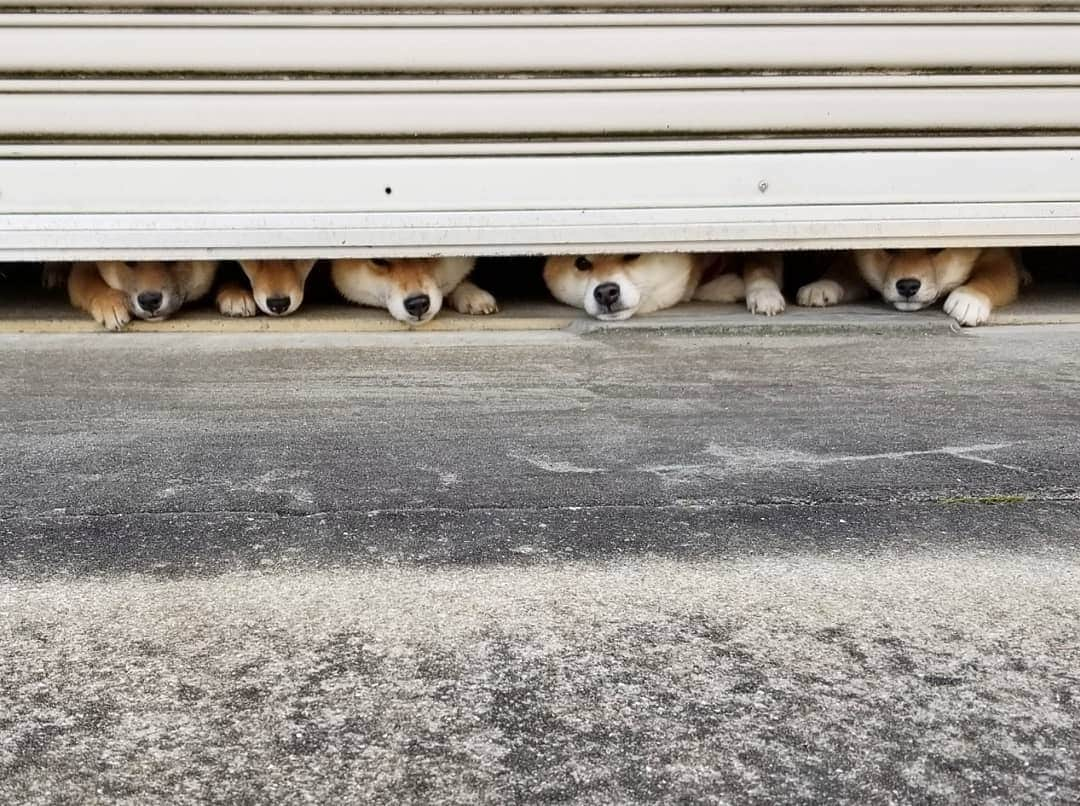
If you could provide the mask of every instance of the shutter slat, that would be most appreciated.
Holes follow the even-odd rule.
[[[170,94],[116,93],[4,93],[0,84],[0,138],[29,140],[86,138],[145,139],[368,138],[657,137],[782,133],[789,134],[911,133],[915,132],[1080,131],[1080,86],[1059,87],[893,88],[615,91],[507,92],[267,94],[242,92]]]
[[[0,162],[0,256],[9,259],[181,258],[190,257],[488,254],[694,248],[783,248],[940,245],[951,243],[1023,244],[1080,242],[1080,150],[1037,151],[903,152],[787,154],[432,158],[427,159],[19,160]]]
[[[0,17],[0,74],[99,73],[170,74],[396,74],[619,73],[634,74],[664,72],[1075,69],[1080,65],[1080,14],[1054,14],[1051,19],[1030,14],[973,15],[922,15],[923,23],[894,14],[829,15],[830,22],[815,15],[756,15],[751,21],[719,13],[671,19],[647,14],[619,15],[605,21],[602,15],[505,15],[482,18],[410,15],[392,17],[336,15],[263,21],[251,16],[239,21],[232,15],[210,15],[186,22],[174,17],[151,15],[126,23],[121,15],[63,16],[63,23],[47,15]]]
[[[929,2],[744,1],[722,11],[679,0],[616,3],[430,2],[209,3],[64,0],[54,13],[46,2],[0,15],[0,259],[54,259],[468,254],[971,244],[1080,243],[1080,3],[976,3],[951,9]]]

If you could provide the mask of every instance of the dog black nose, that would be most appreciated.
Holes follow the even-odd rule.
[[[285,312],[289,307],[291,303],[291,298],[288,296],[279,296],[275,297],[268,297],[266,300],[266,304],[270,311],[275,314],[280,314]]]
[[[163,300],[163,295],[159,292],[143,292],[137,295],[138,304],[147,312],[152,313],[159,309]]]
[[[620,296],[620,288],[618,284],[611,282],[606,282],[596,286],[593,293],[595,300],[602,306],[609,308],[619,300]]]
[[[913,278],[905,278],[896,281],[896,288],[900,295],[906,298],[909,298],[915,295],[921,287],[921,281]]]
[[[430,308],[430,299],[428,295],[424,294],[417,294],[405,298],[403,302],[404,307],[411,316],[418,319],[424,315]]]

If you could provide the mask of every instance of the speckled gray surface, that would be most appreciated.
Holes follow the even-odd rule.
[[[23,804],[84,803],[1073,803],[1080,799],[1080,402],[1080,328],[1009,327],[957,335],[946,330],[791,334],[779,327],[750,335],[653,333],[352,336],[0,336],[0,801]]]
[[[233,574],[198,581],[96,580],[6,586],[0,597],[10,628],[0,666],[5,707],[0,762],[7,802],[198,800],[217,802],[433,802],[582,801],[615,803],[689,800],[882,803],[939,802],[1075,802],[1080,796],[1077,775],[1080,577],[1075,559],[971,558],[962,554],[855,561],[818,558],[691,563],[646,559],[585,566],[423,570],[409,568],[272,575]]]

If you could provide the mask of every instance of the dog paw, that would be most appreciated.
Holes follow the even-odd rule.
[[[256,316],[257,308],[253,295],[244,289],[238,288],[224,288],[219,291],[216,299],[219,310],[223,315],[233,317],[247,317]]]
[[[781,313],[785,310],[786,303],[782,293],[777,288],[771,287],[752,289],[747,292],[746,301],[748,310],[753,314],[771,316]]]
[[[737,273],[725,273],[703,284],[698,288],[693,297],[695,300],[719,303],[735,303],[745,298],[745,284],[743,278]]]
[[[113,331],[120,331],[130,322],[131,316],[127,304],[126,296],[121,292],[113,290],[100,296],[93,300],[89,307],[89,311],[94,320],[107,329]]]
[[[992,308],[990,301],[983,293],[963,287],[960,287],[951,292],[944,304],[944,311],[963,326],[977,326],[988,321]]]
[[[454,291],[451,301],[455,310],[460,313],[472,315],[486,315],[495,313],[499,310],[494,296],[476,286],[471,285],[465,288],[460,287]]]
[[[798,305],[810,307],[823,307],[835,305],[841,301],[843,294],[843,288],[836,280],[822,279],[803,286],[797,292],[796,301]]]

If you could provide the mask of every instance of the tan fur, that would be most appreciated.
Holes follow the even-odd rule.
[[[216,271],[216,263],[211,261],[177,262],[137,262],[105,261],[96,263],[75,263],[68,278],[69,299],[74,306],[89,313],[97,321],[109,330],[121,330],[133,316],[151,321],[158,321],[168,317],[186,303],[200,298],[210,291]],[[153,309],[147,309],[141,300],[148,299],[147,295],[156,295],[161,299]]]
[[[358,304],[386,308],[395,319],[411,324],[421,324],[431,320],[442,308],[444,299],[448,299],[451,306],[460,313],[481,315],[495,313],[498,309],[494,297],[467,280],[475,264],[475,258],[344,259],[334,260],[331,269],[331,278],[335,287],[347,299]]]
[[[236,282],[227,282],[220,285],[215,296],[215,302],[221,314],[232,317],[251,317],[257,315],[258,309],[252,290]]]
[[[903,311],[920,310],[945,297],[944,310],[962,325],[973,326],[985,323],[993,309],[1009,304],[1016,299],[1023,275],[1017,251],[1001,248],[949,248],[940,250],[913,249],[909,250],[863,250],[852,253],[849,261],[838,261],[821,280],[803,287],[798,293],[798,303],[805,305],[829,305],[860,298],[870,290],[878,292],[886,302]],[[906,284],[908,294],[901,293]]]
[[[316,261],[312,260],[255,260],[241,261],[240,264],[250,284],[250,289],[233,282],[223,284],[215,297],[220,313],[229,316],[254,316],[259,311],[272,316],[284,316],[295,312],[302,304],[307,279]]]
[[[782,281],[782,258],[773,254],[755,254],[743,256],[721,256],[706,254],[650,253],[638,255],[567,255],[548,257],[544,267],[544,279],[553,296],[563,303],[583,309],[592,316],[605,321],[625,320],[636,314],[644,314],[665,309],[690,300],[730,303],[746,300],[748,309],[754,313],[772,315],[784,310],[784,300],[780,288]]]
[[[781,255],[773,253],[749,254],[743,257],[742,275],[746,286],[746,299],[748,310],[752,313],[770,316],[778,314],[785,310],[786,304],[781,290],[783,279],[783,265]]]
[[[944,304],[944,310],[961,324],[971,326],[985,323],[993,309],[1005,306],[1015,301],[1019,293],[1022,273],[1013,252],[1007,249],[996,248],[983,250],[963,285],[952,291]]]
[[[853,252],[846,251],[835,254],[821,278],[800,288],[797,293],[796,301],[799,306],[823,307],[865,299],[870,293],[870,288],[863,279],[855,262]]]

